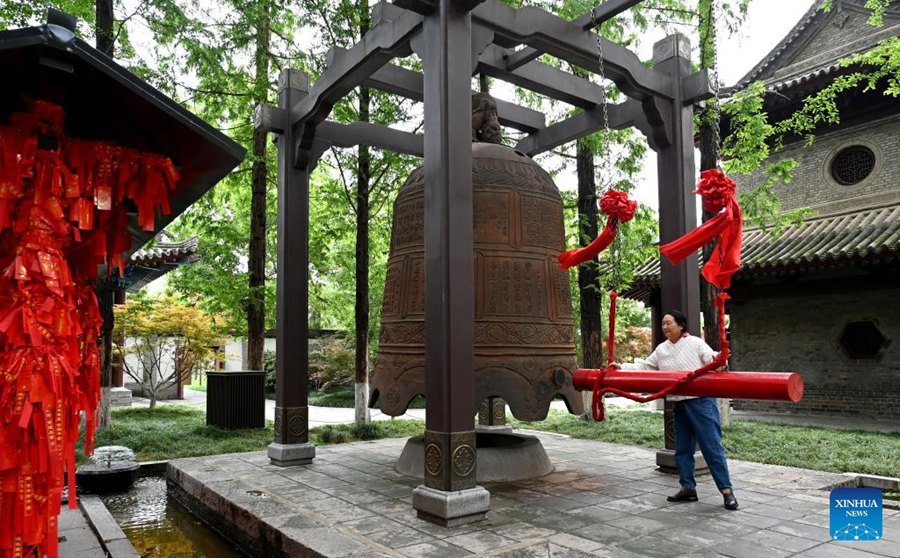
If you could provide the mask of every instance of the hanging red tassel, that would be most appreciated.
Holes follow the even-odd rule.
[[[717,169],[709,169],[701,173],[701,179],[694,192],[703,196],[703,206],[706,211],[719,214],[684,236],[663,246],[659,249],[674,265],[698,251],[701,247],[716,238],[718,243],[718,254],[714,254],[704,266],[702,273],[707,281],[721,289],[726,289],[730,287],[731,276],[739,269],[742,237],[742,212],[735,196],[735,183],[721,171]]]
[[[34,555],[58,558],[57,523],[64,477],[68,473],[70,507],[76,507],[74,446],[79,434],[81,412],[85,413],[85,452],[92,453],[95,416],[100,396],[98,346],[102,321],[92,285],[99,263],[123,271],[122,252],[130,248],[126,196],[138,209],[142,228],[154,230],[156,210],[169,211],[168,194],[179,177],[170,159],[105,143],[68,139],[63,134],[63,108],[43,101],[28,101],[29,111],[11,115],[11,125],[0,126],[0,519],[0,558],[20,558]],[[55,149],[39,149],[38,135],[54,138]]]
[[[600,208],[602,213],[608,216],[606,224],[604,228],[595,240],[585,247],[570,250],[558,256],[560,269],[567,269],[593,259],[610,245],[618,232],[618,224],[630,221],[634,216],[637,206],[637,202],[629,199],[626,193],[618,190],[607,190],[600,200]]]

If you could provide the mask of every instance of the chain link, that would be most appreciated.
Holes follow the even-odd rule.
[[[603,145],[604,153],[602,158],[601,167],[603,174],[604,183],[603,192],[612,189],[614,183],[612,179],[614,167],[612,163],[610,130],[608,111],[608,101],[606,89],[606,80],[602,44],[603,38],[601,30],[602,26],[597,26],[597,48],[598,66],[602,99],[601,103],[603,123]],[[613,240],[611,248],[612,280],[612,290],[618,290],[621,282],[620,272],[621,262],[621,244],[620,235],[616,234]],[[591,8],[592,21],[597,21],[595,8]]]
[[[713,121],[712,125],[713,129],[715,144],[715,152],[716,168],[721,169],[721,159],[722,143],[719,124],[721,116],[720,109],[720,85],[718,67],[718,55],[717,40],[718,20],[716,6],[716,0],[710,0],[709,29],[709,39],[713,57],[712,64],[712,76],[714,96],[712,100]]]
[[[597,27],[597,52],[599,69],[600,85],[602,97],[601,101],[603,122],[604,140],[604,154],[602,166],[604,170],[611,171],[610,136],[610,131],[608,111],[608,102],[605,84],[606,80],[603,53],[601,26]],[[592,21],[596,21],[596,17],[595,8],[591,7],[591,11]],[[607,182],[605,190],[608,190],[611,186],[611,182]]]

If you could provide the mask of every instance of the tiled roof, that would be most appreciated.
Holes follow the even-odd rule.
[[[781,57],[786,50],[803,32],[817,16],[823,15],[819,8],[820,0],[814,0],[807,11],[801,19],[781,41],[755,66],[732,87],[737,90],[747,87],[751,82],[756,81],[763,72]]]
[[[789,226],[780,237],[772,239],[763,230],[755,228],[744,229],[741,267],[735,275],[735,280],[762,275],[783,275],[802,270],[843,266],[858,260],[875,260],[895,258],[900,254],[900,203],[878,207],[832,214],[809,219],[801,226]],[[658,286],[660,278],[659,258],[655,258],[642,265],[636,273],[633,285],[624,295],[630,298],[645,299],[650,292]]]
[[[179,243],[156,243],[153,248],[138,250],[126,263],[126,277],[123,282],[127,292],[136,292],[151,282],[182,265],[188,264],[197,261],[198,238],[194,237]]]
[[[897,9],[889,9],[885,16],[892,21],[886,21],[884,27],[872,28],[872,32],[864,37],[853,40],[847,37],[846,42],[827,52],[818,53],[803,60],[794,61],[790,60],[784,65],[781,60],[801,36],[807,33],[809,29],[825,25],[831,13],[838,10],[834,7],[831,12],[826,12],[820,9],[821,0],[815,0],[801,19],[776,47],[752,69],[734,85],[723,89],[724,94],[730,94],[745,88],[758,79],[765,79],[766,89],[771,92],[780,92],[819,78],[837,74],[841,68],[840,61],[848,56],[872,49],[879,41],[896,36],[900,27],[896,21]],[[863,10],[861,2],[847,4],[843,9],[853,9],[858,12]],[[819,33],[830,33],[834,30],[824,29]]]
[[[194,237],[179,243],[157,243],[152,248],[139,250],[129,259],[128,263],[132,265],[152,265],[162,263],[177,262],[181,260],[195,256],[198,248],[198,238]]]

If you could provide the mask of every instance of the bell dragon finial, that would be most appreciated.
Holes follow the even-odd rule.
[[[496,101],[486,92],[479,92],[472,95],[472,141],[501,144],[502,141]]]

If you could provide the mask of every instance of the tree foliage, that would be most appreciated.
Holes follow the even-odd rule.
[[[773,123],[764,107],[764,100],[767,93],[764,83],[757,81],[735,94],[722,108],[730,120],[731,133],[724,139],[723,152],[727,159],[725,166],[727,172],[746,175],[756,174],[760,179],[756,188],[740,195],[740,202],[749,221],[777,237],[787,225],[796,225],[815,213],[806,207],[783,213],[774,188],[777,183],[790,183],[797,162],[794,158],[772,156],[783,149],[786,141],[803,137],[807,146],[813,145],[817,131],[823,127],[840,124],[840,100],[842,96],[856,92],[882,91],[883,95],[900,96],[900,39],[892,37],[878,43],[873,49],[841,59],[840,64],[847,71],[838,75],[825,87],[803,99],[800,108],[788,117]],[[868,23],[880,26],[885,8],[889,2],[878,0],[871,0],[865,5],[873,11]],[[825,10],[830,7],[826,1]]]
[[[185,306],[170,298],[133,297],[130,301],[115,308],[114,350],[121,360],[125,374],[142,387],[144,395],[150,399],[150,408],[155,407],[157,399],[166,390],[190,379],[193,374],[211,365],[215,354],[213,347],[221,344],[221,338],[211,325],[211,319],[197,308]]]

